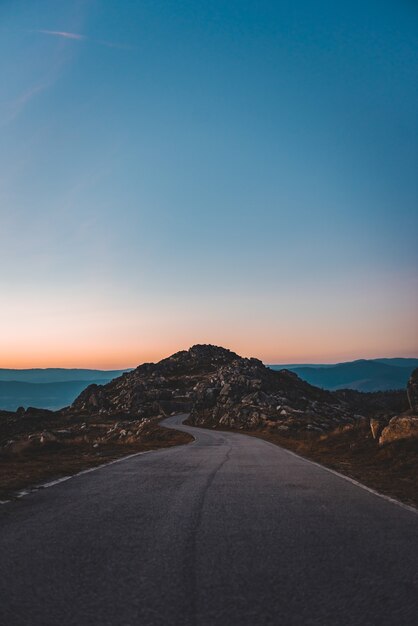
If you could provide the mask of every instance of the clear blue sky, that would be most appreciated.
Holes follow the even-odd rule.
[[[418,225],[418,5],[412,0],[338,2],[323,0],[228,1],[4,0],[0,5],[0,227],[2,366],[58,365],[127,366],[165,355],[196,342],[214,342],[269,361],[330,361],[367,356],[416,355],[418,351],[417,311]]]

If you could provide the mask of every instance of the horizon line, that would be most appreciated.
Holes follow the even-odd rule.
[[[314,365],[336,365],[361,361],[374,361],[399,359],[408,360],[414,359],[418,360],[418,354],[415,356],[401,356],[363,357],[339,361],[315,361],[315,360],[291,362],[287,361],[286,362],[272,361],[266,362],[260,359],[265,366],[287,366],[298,367]],[[113,371],[119,371],[123,372],[136,369],[139,366],[145,363],[157,363],[167,357],[154,361],[145,360],[135,365],[118,367],[119,366],[105,368],[101,367],[59,366],[59,365],[24,367],[13,367],[1,366],[0,371],[9,370],[17,371],[34,370],[49,370],[53,369],[57,370],[98,371],[106,372]]]

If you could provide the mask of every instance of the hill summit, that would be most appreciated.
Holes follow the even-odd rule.
[[[387,399],[383,400],[380,394],[359,394],[355,392],[330,392],[315,387],[303,381],[295,374],[286,370],[273,371],[256,358],[244,358],[225,348],[211,345],[198,344],[155,363],[146,363],[104,385],[92,384],[84,390],[67,410],[73,413],[118,415],[122,417],[145,418],[167,415],[179,411],[190,412],[191,423],[214,426],[221,425],[244,429],[255,428],[268,424],[284,430],[308,430],[325,431],[381,409],[388,411]],[[395,399],[398,406],[400,397]],[[396,405],[394,413],[400,409]]]

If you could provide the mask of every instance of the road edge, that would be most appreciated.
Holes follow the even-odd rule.
[[[406,510],[418,515],[418,507],[413,506],[386,494],[382,493],[347,475],[341,473],[316,461],[314,461],[295,452],[266,439],[238,431],[228,430],[198,426],[193,426],[189,424],[185,424],[186,427],[212,431],[216,431],[233,434],[234,435],[240,435],[252,439],[256,438],[256,439],[281,450],[296,458],[313,465],[347,481],[356,486],[380,498],[397,505]]]
[[[0,499],[0,506],[17,501],[26,496],[48,488],[53,487],[59,484],[82,475],[87,474],[114,464],[139,456],[164,450],[174,450],[183,446],[190,445],[196,442],[196,438],[190,433],[192,440],[186,443],[183,443],[168,447],[157,447],[151,450],[144,450],[120,457],[93,467],[87,468],[78,472],[64,476],[45,482],[29,486],[17,492],[15,497],[9,499],[3,500]],[[176,430],[176,428],[165,426],[160,422],[164,420],[159,420],[158,423],[161,427],[169,429]],[[186,419],[189,414],[184,414]]]

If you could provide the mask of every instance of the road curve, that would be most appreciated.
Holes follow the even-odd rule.
[[[140,455],[82,475],[0,507],[0,625],[5,626],[148,626],[353,625],[416,625],[418,613],[418,514],[376,496],[327,471],[264,441],[237,434],[195,429],[180,425],[184,416],[174,416],[164,423],[194,434],[195,443]]]

